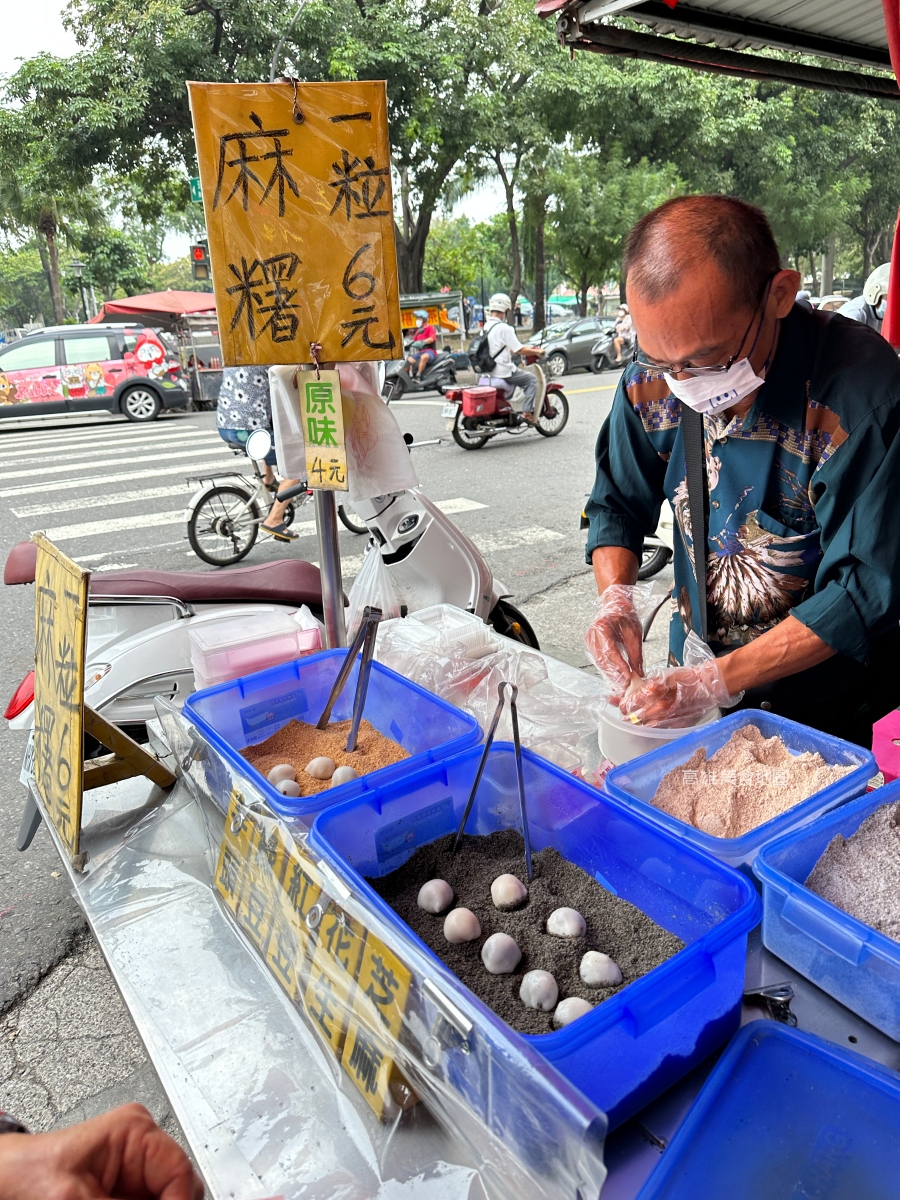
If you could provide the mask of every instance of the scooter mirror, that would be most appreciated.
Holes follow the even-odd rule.
[[[249,458],[257,462],[265,460],[272,448],[272,441],[271,434],[266,429],[259,429],[252,432],[249,436],[246,443],[246,452]]]

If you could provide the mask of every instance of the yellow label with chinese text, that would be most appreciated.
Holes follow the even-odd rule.
[[[89,573],[70,560],[40,533],[32,538],[37,546],[35,585],[34,765],[35,781],[50,820],[72,857],[79,854],[83,790],[83,712],[85,635]]]
[[[393,359],[402,351],[385,83],[381,81],[354,81],[345,83],[188,83],[224,361],[230,365]]]
[[[313,489],[347,490],[347,460],[345,443],[343,409],[339,373],[335,371],[320,371],[317,376],[311,372],[297,372],[297,388],[305,449],[308,486]]]

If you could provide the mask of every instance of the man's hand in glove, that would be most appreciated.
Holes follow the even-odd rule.
[[[731,695],[723,677],[720,660],[712,657],[696,666],[672,668],[653,673],[644,680],[638,681],[620,701],[620,709],[626,717],[636,716],[640,724],[649,725],[667,724],[671,726],[693,724],[693,719],[716,707],[730,707],[739,701],[741,694]]]
[[[643,632],[640,618],[635,610],[632,599],[634,588],[624,584],[611,584],[600,594],[598,614],[585,635],[585,644],[590,658],[611,684],[616,699],[624,694],[634,676],[643,674],[642,644]]]

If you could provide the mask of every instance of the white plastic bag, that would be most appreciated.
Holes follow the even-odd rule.
[[[383,561],[378,544],[373,539],[367,548],[363,563],[350,590],[347,623],[348,642],[352,640],[361,622],[364,609],[367,605],[381,609],[384,620],[400,617],[400,606],[396,591],[388,570]]]

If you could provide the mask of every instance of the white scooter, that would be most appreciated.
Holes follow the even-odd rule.
[[[647,580],[659,573],[672,559],[674,552],[674,513],[670,503],[666,502],[663,506],[658,524],[654,534],[644,539],[642,551],[642,559],[638,574],[638,580]]]
[[[145,570],[108,571],[91,577],[87,632],[85,699],[97,711],[140,741],[146,740],[145,721],[155,716],[153,698],[159,695],[178,705],[195,689],[188,632],[195,624],[225,616],[253,618],[277,608],[291,614],[304,604],[320,619],[322,600],[319,570],[313,564],[297,560],[280,560],[259,565],[193,572]],[[526,618],[510,603],[508,590],[496,579],[475,545],[418,488],[355,505],[385,560],[405,611],[411,612],[445,602],[476,614],[502,634],[536,647],[538,642]],[[34,583],[37,547],[23,542],[11,550],[4,569],[4,584]],[[30,673],[19,686],[4,713],[12,729],[33,728],[33,677]]]

